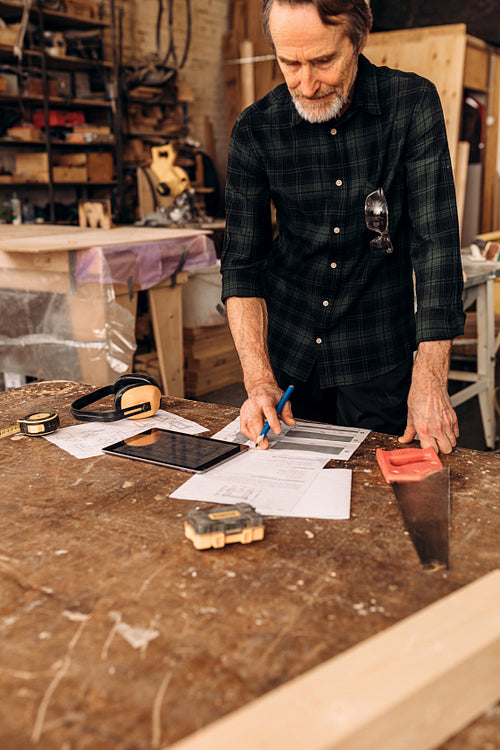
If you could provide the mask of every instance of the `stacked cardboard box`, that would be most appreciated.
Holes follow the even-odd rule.
[[[0,19],[0,45],[10,46],[14,45],[17,39],[20,30],[21,24],[17,23],[6,24],[3,20]]]
[[[53,182],[108,182],[112,180],[114,168],[112,154],[108,152],[90,152],[86,153],[59,154],[55,154],[53,160]],[[41,182],[48,182],[48,154],[44,153],[16,153],[16,176],[26,181]]]
[[[92,19],[99,20],[100,14],[99,4],[86,0],[66,0],[64,2],[66,13],[71,16],[79,18]]]
[[[6,134],[9,138],[10,137],[25,141],[42,141],[43,137],[42,130],[32,125],[18,125],[7,129]]]

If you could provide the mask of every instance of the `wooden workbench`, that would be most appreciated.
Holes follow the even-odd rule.
[[[399,447],[395,438],[372,433],[348,463],[332,462],[333,466],[353,468],[352,513],[349,521],[267,518],[265,540],[248,546],[234,544],[220,550],[197,552],[183,534],[184,513],[194,504],[168,497],[190,475],[108,455],[80,461],[42,438],[11,437],[1,440],[1,475],[0,744],[1,748],[57,750],[142,750],[166,746],[499,567],[499,455],[460,449],[442,459],[451,469],[451,570],[425,573],[406,532],[391,489],[384,483],[375,460],[375,447]],[[89,391],[86,385],[64,382],[41,382],[0,394],[0,428],[40,408],[59,411],[62,427],[75,423],[68,408],[75,398]],[[445,744],[446,750],[497,750],[500,733],[500,710],[494,708]],[[237,415],[233,408],[164,397],[161,407],[207,426],[213,434]]]
[[[214,246],[206,231],[191,229],[137,227],[117,227],[110,229],[36,225],[3,226],[0,241],[0,290],[2,294],[2,320],[0,328],[0,371],[12,371],[42,379],[64,377],[99,385],[111,384],[120,375],[132,369],[133,356],[136,348],[135,325],[139,290],[146,289],[164,393],[184,396],[181,284],[187,281],[187,272],[174,273],[183,257],[185,270],[213,264],[216,256]],[[15,369],[11,369],[8,363],[13,360]]]

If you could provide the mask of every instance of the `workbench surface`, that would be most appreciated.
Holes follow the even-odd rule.
[[[39,254],[50,251],[52,252],[85,249],[92,247],[110,247],[114,245],[129,245],[133,242],[140,243],[164,241],[200,235],[209,234],[207,230],[200,229],[167,227],[161,228],[126,226],[116,227],[109,229],[59,225],[40,225],[35,224],[18,226],[6,225],[2,226],[2,236],[0,240],[0,251]]]
[[[330,464],[353,469],[351,520],[343,521],[267,517],[265,540],[249,545],[232,544],[220,550],[197,551],[184,536],[183,519],[193,503],[168,498],[189,474],[107,455],[80,461],[44,439],[21,436],[1,440],[0,647],[0,747],[10,750],[38,747],[48,750],[139,750],[164,747],[499,567],[500,464],[498,454],[459,449],[441,459],[451,470],[451,530],[450,571],[424,572],[405,528],[391,488],[384,482],[375,459],[375,448],[400,448],[395,438],[372,433],[349,461]],[[73,399],[89,391],[89,386],[54,380],[0,393],[0,428],[14,424],[17,418],[41,409],[59,412],[62,427],[75,423],[68,409]],[[447,750],[499,750],[500,709],[496,706],[441,747]],[[238,415],[234,408],[164,397],[161,407],[209,427],[211,435]]]

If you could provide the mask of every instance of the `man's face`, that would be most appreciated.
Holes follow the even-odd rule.
[[[275,0],[270,12],[269,24],[278,62],[297,110],[302,117],[310,122],[323,122],[338,116],[346,107],[349,101],[349,95],[356,76],[358,55],[345,32],[345,20],[342,15],[338,15],[339,25],[324,25],[313,5],[303,4],[293,7]]]

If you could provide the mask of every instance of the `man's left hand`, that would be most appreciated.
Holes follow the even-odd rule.
[[[449,366],[450,341],[437,341],[435,342],[423,342],[419,346],[413,369],[412,380],[408,398],[408,414],[406,430],[399,441],[406,444],[418,437],[422,448],[433,447],[437,453],[451,453],[459,436],[458,421],[447,391],[447,382]]]

